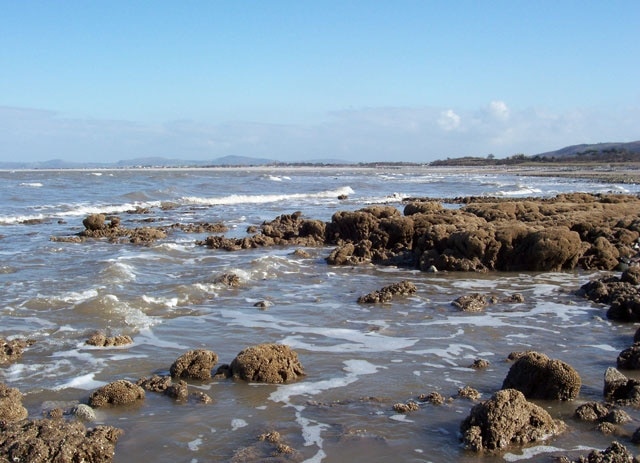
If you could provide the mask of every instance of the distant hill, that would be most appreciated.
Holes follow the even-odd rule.
[[[640,155],[640,141],[623,143],[612,143],[582,144],[569,146],[553,151],[538,154],[533,157],[550,158],[574,158],[597,157],[624,157],[624,155]]]
[[[57,159],[39,162],[0,162],[0,169],[4,170],[23,169],[89,169],[112,168],[158,168],[181,167],[192,167],[253,166],[298,165],[333,165],[352,164],[348,161],[330,159],[299,162],[282,162],[272,159],[256,158],[241,156],[226,156],[210,160],[194,160],[172,159],[160,157],[146,157],[127,160],[122,160],[112,163],[80,162],[73,162]]]

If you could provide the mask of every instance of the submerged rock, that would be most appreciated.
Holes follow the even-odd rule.
[[[581,457],[574,463],[636,463],[638,461],[630,451],[624,446],[615,440],[608,448],[603,451],[595,450],[591,451],[586,457]],[[572,463],[567,459],[562,459],[563,462]]]
[[[0,338],[0,366],[6,365],[15,362],[22,357],[25,348],[32,345],[37,341],[33,340],[29,340],[15,339],[10,341]]]
[[[543,354],[535,352],[527,352],[519,357],[511,367],[502,385],[502,389],[511,388],[519,390],[529,399],[562,400],[571,400],[577,397],[581,387],[581,378],[575,369],[561,360],[553,360]]]
[[[104,407],[108,405],[121,406],[135,403],[145,398],[145,393],[143,388],[126,380],[118,380],[102,387],[93,392],[89,398],[89,406],[96,408]]]
[[[603,393],[606,401],[615,403],[619,405],[640,407],[640,381],[628,378],[618,370],[610,366],[605,372],[604,383],[604,389]]]
[[[113,347],[127,345],[133,343],[133,339],[129,336],[125,335],[107,336],[100,332],[92,334],[85,344],[101,347]]]
[[[67,422],[61,419],[41,419],[9,423],[0,420],[0,461],[37,463],[60,462],[108,463],[113,460],[116,442],[122,434],[122,430],[109,426],[98,426],[93,429],[87,429],[83,423],[79,421]]]
[[[453,301],[451,304],[466,312],[480,312],[484,310],[488,305],[486,297],[478,293],[473,293],[475,294],[461,296]]]
[[[172,377],[177,378],[198,380],[203,381],[211,379],[213,368],[218,361],[218,357],[215,352],[203,349],[195,349],[187,352],[179,357],[170,367],[170,373]]]
[[[305,374],[303,367],[299,361],[297,353],[288,346],[279,344],[261,344],[246,348],[239,353],[229,366],[230,373],[234,378],[248,381],[272,383],[284,383],[296,380]]]
[[[471,410],[470,414],[462,423],[460,428],[465,448],[478,452],[492,452],[504,450],[512,446],[522,446],[530,443],[543,441],[562,432],[565,428],[565,424],[552,418],[546,410],[528,401],[521,392],[514,389],[504,389],[493,395],[491,399],[474,406]]]
[[[396,296],[400,295],[404,296],[413,294],[417,291],[417,287],[412,283],[406,280],[389,285],[363,296],[359,297],[357,301],[359,303],[376,303],[389,302]]]

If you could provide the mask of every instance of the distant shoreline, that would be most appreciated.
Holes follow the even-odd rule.
[[[236,172],[240,171],[267,172],[308,172],[334,170],[338,172],[361,171],[384,171],[436,173],[440,175],[448,173],[491,174],[509,174],[521,176],[576,178],[591,180],[597,182],[624,183],[640,184],[640,163],[591,163],[587,164],[573,163],[539,163],[512,165],[460,166],[433,166],[426,164],[391,164],[382,163],[343,165],[271,165],[249,166],[224,166],[126,167],[72,168],[42,168],[0,169],[0,172],[58,172],[62,171],[77,172],[89,172],[164,171],[218,171]]]

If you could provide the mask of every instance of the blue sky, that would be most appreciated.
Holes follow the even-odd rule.
[[[535,154],[573,144],[640,140],[640,3],[636,1],[394,1],[188,1],[184,2],[96,1],[0,1],[0,161],[85,160],[106,162],[149,156],[204,160],[229,155],[264,157],[285,161],[336,158],[354,161],[426,161],[468,155]]]

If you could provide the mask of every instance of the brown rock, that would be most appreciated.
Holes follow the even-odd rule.
[[[4,383],[0,383],[0,422],[3,421],[10,422],[24,420],[28,415],[27,409],[22,404],[22,395],[18,389],[7,387]]]
[[[393,410],[399,413],[405,414],[412,411],[416,411],[420,408],[418,404],[414,401],[410,401],[406,403],[397,403],[393,405]]]
[[[469,415],[461,424],[461,431],[465,448],[478,452],[492,452],[504,450],[512,446],[520,446],[534,442],[539,442],[562,432],[566,428],[562,421],[554,421],[546,410],[528,401],[521,392],[514,389],[504,389],[496,393],[488,400],[473,407]]]
[[[480,312],[484,310],[488,305],[488,303],[485,296],[477,293],[473,293],[475,294],[461,296],[453,301],[451,304],[457,307],[463,311],[470,312]]]
[[[133,339],[127,335],[120,335],[108,337],[102,333],[94,333],[86,342],[86,344],[95,346],[100,347],[107,347],[127,345],[133,343]]]
[[[106,228],[105,222],[106,218],[104,214],[92,214],[83,219],[83,224],[87,230],[93,231],[100,230]]]
[[[405,280],[400,282],[389,285],[363,296],[359,297],[357,301],[359,303],[377,303],[390,302],[394,297],[399,295],[404,296],[413,294],[417,291],[417,287],[411,282]]]
[[[437,391],[434,391],[428,394],[422,394],[419,396],[419,400],[423,402],[428,402],[434,405],[440,405],[444,404],[445,400],[445,397]]]
[[[519,390],[529,399],[561,400],[571,400],[577,397],[581,386],[581,379],[576,370],[566,363],[559,360],[553,360],[543,354],[535,352],[529,352],[519,357],[511,367],[502,385],[502,389],[511,388]]]
[[[98,389],[91,394],[89,398],[89,404],[91,407],[98,408],[110,405],[119,406],[131,404],[144,399],[145,393],[143,388],[126,380],[117,380]]]
[[[34,420],[0,424],[0,461],[39,463],[61,462],[107,463],[113,461],[116,442],[122,434],[122,430],[109,426],[99,426],[89,430],[79,421],[68,422],[58,419],[40,419]]]
[[[155,392],[164,392],[170,387],[172,383],[171,376],[166,376],[154,375],[150,378],[142,377],[135,383],[139,386],[148,391]]]
[[[7,365],[16,361],[22,357],[25,348],[35,343],[35,340],[29,340],[15,339],[10,341],[0,338],[0,366]]]
[[[588,402],[578,407],[575,412],[575,416],[579,419],[583,421],[595,422],[603,420],[610,412],[609,408],[604,405],[597,402]]]
[[[216,353],[208,350],[200,349],[195,349],[187,352],[181,356],[174,362],[170,368],[170,373],[172,377],[177,378],[190,379],[203,381],[211,379],[211,372],[213,368],[218,361],[218,357]]]
[[[640,381],[628,378],[615,368],[610,367],[605,371],[604,384],[604,397],[606,401],[615,403],[626,406],[640,406]]]
[[[243,349],[230,364],[230,370],[233,377],[237,379],[248,381],[272,383],[284,383],[295,380],[305,375],[304,370],[299,361],[297,353],[289,348],[289,346],[277,344],[261,344]]]
[[[608,448],[603,451],[594,450],[587,455],[587,457],[581,457],[575,463],[633,463],[637,462],[633,454],[627,450],[628,449],[618,442],[614,441]]]
[[[617,358],[617,367],[620,369],[640,369],[640,343],[635,343],[630,347],[621,351]]]

